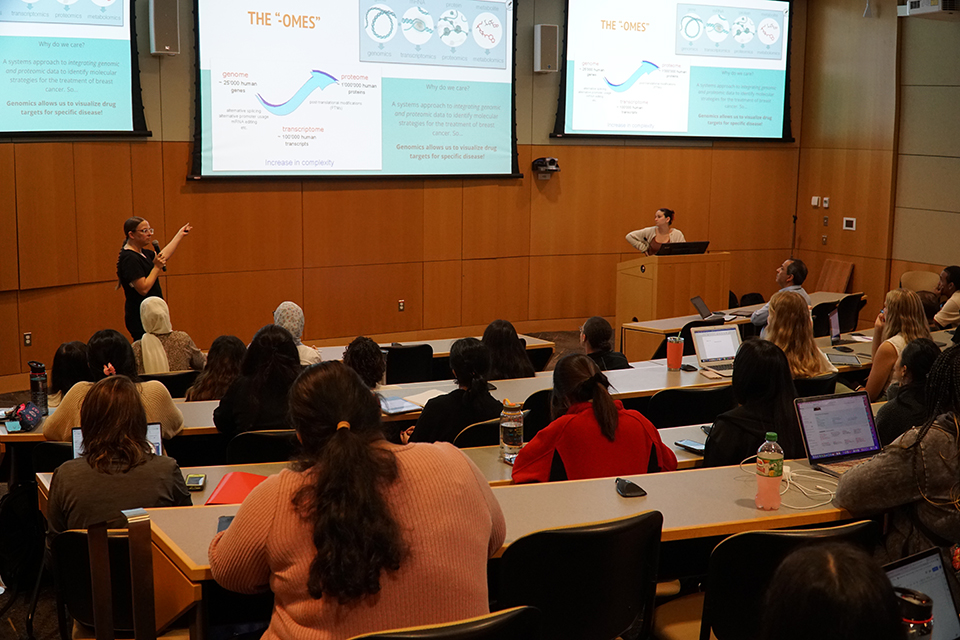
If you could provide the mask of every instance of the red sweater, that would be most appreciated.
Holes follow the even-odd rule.
[[[569,408],[567,414],[553,421],[522,448],[515,461],[512,476],[515,483],[549,481],[556,453],[562,463],[568,480],[630,475],[647,473],[652,449],[655,453],[659,469],[665,471],[677,470],[677,460],[673,451],[664,445],[656,428],[639,412],[623,409],[621,402],[615,401],[618,411],[618,425],[613,443],[602,434],[590,402],[575,404]]]

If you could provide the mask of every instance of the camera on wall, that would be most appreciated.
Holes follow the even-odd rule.
[[[550,179],[552,173],[561,171],[557,158],[551,157],[542,157],[534,160],[532,164],[533,171],[537,173],[540,179]]]

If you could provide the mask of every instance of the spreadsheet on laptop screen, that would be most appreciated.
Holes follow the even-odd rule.
[[[798,402],[798,413],[810,453],[811,460],[854,454],[872,450],[879,450],[880,446],[873,423],[869,400],[865,394],[829,397]]]

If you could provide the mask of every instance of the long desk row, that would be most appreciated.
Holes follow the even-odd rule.
[[[460,338],[447,338],[443,339],[409,341],[401,343],[381,343],[380,346],[384,348],[397,345],[410,346],[414,345],[427,344],[431,346],[434,358],[448,358],[452,344]],[[303,343],[317,348],[321,355],[322,360],[341,360],[347,346],[317,346],[309,341]],[[518,335],[524,341],[527,351],[533,351],[543,349],[552,349],[556,345],[552,342],[544,340],[523,334]]]

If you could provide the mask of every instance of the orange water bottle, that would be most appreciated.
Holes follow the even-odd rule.
[[[783,473],[783,462],[784,456],[782,448],[777,443],[778,436],[776,432],[766,432],[766,442],[758,449],[757,460],[757,491],[755,502],[758,509],[769,510],[777,510],[781,504],[780,483]]]

